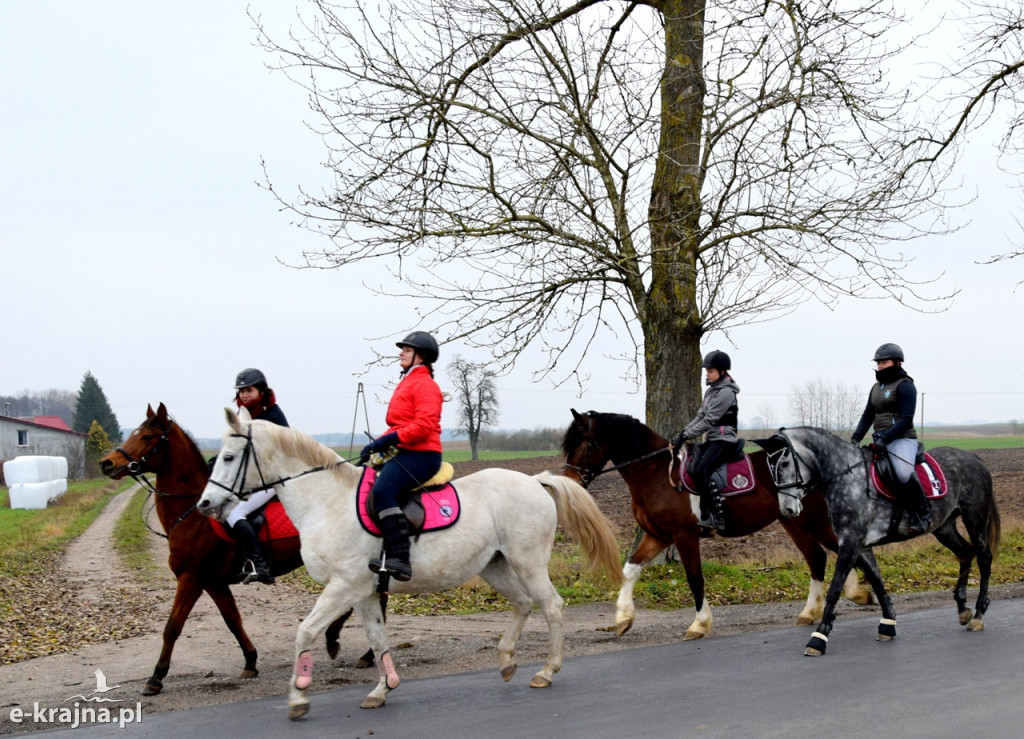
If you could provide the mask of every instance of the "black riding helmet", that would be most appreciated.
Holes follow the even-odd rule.
[[[431,334],[423,331],[413,331],[406,336],[402,341],[396,342],[397,347],[402,348],[407,346],[413,348],[426,364],[432,364],[437,361],[439,354],[439,348],[437,342]]]
[[[720,372],[728,372],[731,368],[731,360],[728,354],[719,350],[715,350],[708,353],[704,358],[702,365],[702,369],[714,369]]]
[[[251,386],[255,386],[262,391],[266,389],[268,385],[266,378],[263,372],[255,368],[247,368],[239,372],[236,378],[235,385],[236,390]]]
[[[900,346],[894,343],[885,343],[878,347],[872,361],[876,362],[880,361],[889,360],[897,361],[902,363],[904,360],[904,353]]]

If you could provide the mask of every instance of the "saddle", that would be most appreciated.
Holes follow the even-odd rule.
[[[443,462],[440,471],[422,486],[408,493],[399,504],[409,523],[410,535],[417,537],[425,532],[445,529],[454,525],[460,517],[461,506],[457,491],[451,481],[455,471],[450,463]],[[372,489],[377,473],[372,467],[366,467],[358,487],[356,499],[357,515],[364,530],[375,536],[381,537],[380,520],[374,505]]]
[[[756,481],[749,457],[744,451],[745,440],[739,439],[726,463],[719,466],[711,473],[710,478],[714,481],[719,494],[725,497],[740,495],[753,491],[756,486]],[[680,488],[694,494],[700,494],[692,476],[692,465],[695,460],[690,457],[690,446],[684,445],[680,458]]]
[[[288,516],[281,501],[276,496],[256,513],[252,514],[249,518],[258,534],[258,539],[262,542],[288,538],[297,538],[299,533],[294,524]],[[227,542],[231,543],[235,541],[234,537],[221,522],[215,519],[210,519],[211,524],[218,537]]]
[[[918,453],[915,463],[915,473],[919,479],[927,499],[931,500],[945,497],[948,491],[947,480],[939,463],[929,454],[923,451],[923,445],[919,444]],[[899,494],[900,486],[896,480],[891,464],[887,456],[874,457],[870,470],[870,477],[873,488],[881,496],[891,500],[898,500],[902,497]]]

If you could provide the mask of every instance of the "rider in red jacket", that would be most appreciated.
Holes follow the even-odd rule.
[[[365,464],[371,454],[385,452],[394,448],[395,452],[380,469],[373,488],[374,503],[380,519],[386,557],[370,559],[369,566],[374,573],[384,569],[398,581],[408,581],[413,576],[409,559],[409,533],[407,520],[398,503],[400,495],[423,484],[438,472],[442,462],[441,425],[442,393],[433,376],[433,365],[439,355],[438,343],[428,332],[414,331],[396,344],[400,349],[401,378],[389,404],[386,419],[389,430],[361,450],[361,463]]]

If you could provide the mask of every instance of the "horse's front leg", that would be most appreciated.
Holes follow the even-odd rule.
[[[289,718],[295,720],[304,716],[309,710],[309,700],[305,693],[312,684],[313,661],[312,648],[317,638],[343,613],[352,607],[353,596],[350,584],[338,578],[333,578],[327,584],[309,614],[300,624],[296,634],[294,674],[289,687]]]
[[[162,649],[152,675],[147,681],[142,691],[143,695],[157,695],[163,688],[162,680],[168,674],[171,658],[175,644],[189,615],[202,593],[202,589],[194,576],[184,575],[178,578],[173,605],[164,628]]]
[[[242,651],[245,662],[240,677],[245,678],[255,678],[259,674],[256,664],[258,654],[256,648],[244,628],[242,618],[233,595],[228,586],[224,585],[217,587],[208,587],[206,591],[217,606],[227,626],[236,639]]]
[[[840,544],[835,571],[825,599],[824,613],[821,621],[805,648],[804,652],[805,656],[820,656],[825,653],[829,636],[833,628],[835,617],[835,608],[842,593],[847,579],[860,555],[858,547]]]
[[[623,567],[623,581],[617,601],[615,621],[617,636],[621,636],[628,632],[633,624],[635,616],[634,590],[637,582],[641,575],[643,567],[666,548],[668,544],[654,538],[645,531],[642,539],[632,555]]]
[[[882,614],[876,639],[880,641],[888,641],[895,637],[896,614],[890,598],[887,593],[872,549],[865,549],[860,554],[855,564],[863,571],[868,582],[871,587],[882,610]]]
[[[695,619],[688,628],[684,636],[684,640],[691,640],[701,638],[709,634],[712,628],[713,621],[710,607],[705,594],[705,583],[701,563],[699,538],[696,531],[678,531],[674,539],[694,600],[696,612]]]

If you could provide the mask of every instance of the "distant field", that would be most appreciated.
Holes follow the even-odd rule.
[[[926,435],[923,441],[926,449],[931,449],[940,446],[948,446],[966,450],[1019,448],[1024,447],[1024,436],[1015,436],[963,437],[943,438],[937,435],[933,436]]]
[[[546,456],[561,456],[561,451],[550,450],[552,451],[483,451],[478,454],[478,459],[483,461],[490,460],[500,460],[517,459]],[[462,449],[450,450],[446,447],[443,453],[443,459],[451,463],[461,462],[470,460],[472,455],[469,449]]]

